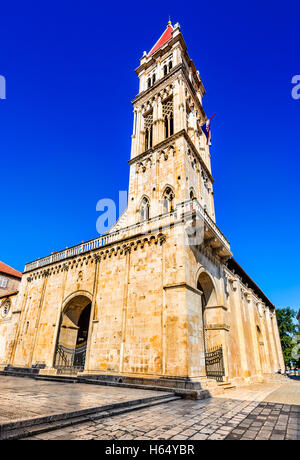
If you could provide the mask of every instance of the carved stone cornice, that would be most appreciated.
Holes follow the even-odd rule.
[[[93,257],[94,261],[97,263],[101,261],[101,256],[98,252],[97,254],[94,254]]]
[[[48,277],[50,274],[50,269],[49,268],[47,269],[42,270],[42,277]]]

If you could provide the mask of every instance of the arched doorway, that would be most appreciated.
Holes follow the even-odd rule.
[[[202,321],[203,319],[203,331],[206,371],[207,377],[216,379],[218,381],[222,381],[225,374],[224,365],[222,340],[220,330],[214,328],[214,325],[220,323],[220,319],[218,318],[219,310],[217,307],[217,298],[215,288],[212,280],[208,274],[203,271],[199,276],[197,284],[197,288],[201,293]]]
[[[54,364],[58,374],[75,374],[84,370],[86,356],[89,328],[91,308],[91,301],[86,295],[79,295],[74,297],[68,302],[64,308],[61,316],[55,355]]]

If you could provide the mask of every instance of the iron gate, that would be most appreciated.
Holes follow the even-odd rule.
[[[71,349],[64,346],[60,344],[57,347],[55,359],[55,364],[54,366],[57,370],[57,374],[76,374],[84,370],[86,355],[87,345],[86,343],[80,346],[75,349]]]
[[[223,349],[221,345],[219,348],[210,351],[205,353],[205,357],[206,371],[207,377],[212,378],[220,382],[222,382],[225,375],[224,363],[223,356]]]

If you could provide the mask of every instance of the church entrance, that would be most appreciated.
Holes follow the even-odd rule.
[[[57,374],[76,374],[84,370],[86,357],[89,328],[91,308],[91,300],[82,294],[73,298],[65,307],[62,313],[55,355],[54,366],[57,370]]]
[[[223,352],[223,348],[221,338],[220,331],[213,328],[213,325],[218,322],[216,315],[215,307],[217,307],[217,301],[215,289],[212,281],[208,274],[203,271],[198,278],[197,288],[201,293],[202,313],[205,356],[205,360],[206,374],[208,378],[212,378],[218,381],[222,382],[225,375]]]

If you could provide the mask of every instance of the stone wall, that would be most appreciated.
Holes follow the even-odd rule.
[[[8,280],[6,288],[2,288],[0,285],[0,296],[2,296],[13,292],[18,291],[20,285],[21,279],[15,277],[7,274],[5,273],[0,273],[0,277],[6,278]]]
[[[14,366],[27,367],[38,364],[46,364],[46,371],[53,369],[54,359],[62,312],[76,299],[83,298],[92,304],[85,374],[108,374],[150,377],[188,377],[195,380],[202,380],[206,378],[205,352],[222,345],[226,379],[238,383],[262,381],[263,377],[284,368],[275,315],[235,274],[231,272],[204,248],[185,246],[184,224],[178,224],[140,238],[136,237],[101,251],[95,251],[40,270],[36,270],[24,277],[15,310],[21,312],[20,320],[16,331],[16,322],[8,322],[9,329],[2,329],[4,337],[9,337],[2,358],[2,363],[10,361]],[[202,309],[203,295],[206,299],[206,306]]]
[[[17,328],[19,319],[19,314],[16,307],[17,294],[12,294],[0,298],[0,370],[10,363]]]

